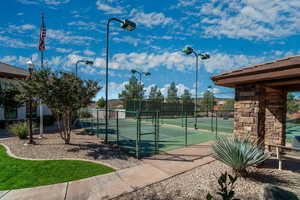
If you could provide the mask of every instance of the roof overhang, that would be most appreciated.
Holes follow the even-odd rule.
[[[300,56],[294,56],[283,59],[279,60],[258,65],[243,68],[211,77],[215,84],[217,85],[234,88],[240,85],[260,82],[269,86],[275,87],[292,86],[290,85],[296,86],[300,85]]]
[[[22,68],[17,67],[4,63],[0,62],[0,77],[7,78],[26,78],[29,74],[30,73],[26,70]]]

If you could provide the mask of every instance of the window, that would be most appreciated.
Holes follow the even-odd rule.
[[[4,110],[4,115],[5,119],[17,119],[17,117],[18,111],[17,113],[18,108],[16,107],[5,107]]]

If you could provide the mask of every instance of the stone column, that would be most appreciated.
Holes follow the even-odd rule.
[[[285,136],[286,120],[287,98],[287,93],[286,91],[282,89],[266,88],[265,105],[266,103],[265,116],[266,114],[265,121],[265,143],[266,145],[270,144],[275,145],[285,145]]]
[[[235,111],[234,130],[234,134],[238,136],[250,136],[254,141],[264,142],[264,134],[265,136],[264,127],[265,123],[264,94],[264,89],[261,85],[255,84],[251,84],[249,85],[242,85],[236,88],[235,95]]]

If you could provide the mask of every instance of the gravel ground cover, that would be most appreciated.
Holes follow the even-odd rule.
[[[182,174],[152,185],[127,194],[117,198],[117,200],[136,200],[134,199],[145,200],[196,200],[205,199],[208,192],[214,195],[218,186],[217,183],[217,178],[222,172],[226,171],[230,172],[230,169],[219,161],[215,161],[210,164],[204,165]],[[243,178],[238,179],[235,190],[237,195],[236,197],[244,200],[247,199],[251,200],[258,199],[262,199],[263,187],[267,183],[273,184],[295,193],[300,197],[300,171],[299,166],[300,162],[296,163],[285,163],[290,165],[288,170],[279,171],[275,168],[277,163],[273,160],[269,160],[260,168],[251,168],[251,172],[250,177],[245,179]]]
[[[95,136],[88,135],[84,131],[80,130],[76,130],[72,132],[71,140],[71,144],[66,145],[60,137],[58,133],[50,133],[44,134],[44,138],[40,139],[35,136],[36,145],[23,145],[28,141],[24,140],[20,140],[16,137],[8,138],[4,140],[0,140],[0,142],[8,146],[13,154],[19,157],[31,158],[34,159],[62,159],[66,158],[71,159],[85,159],[95,161],[99,161],[105,164],[106,163],[111,166],[117,169],[122,169],[135,166],[140,164],[142,162],[132,157],[112,146],[103,144],[101,140]]]

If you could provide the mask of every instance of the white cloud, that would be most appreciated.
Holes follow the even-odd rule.
[[[219,53],[213,53],[210,59],[202,61],[206,70],[207,71],[211,73],[215,72],[219,72],[230,71],[234,69],[242,67],[261,63],[265,61],[267,57],[263,56],[259,57],[253,56],[249,56],[241,54],[239,55],[234,55]]]
[[[66,4],[70,2],[70,0],[18,0],[18,2],[19,2],[26,5],[37,5],[41,3],[43,3],[50,6],[58,6],[62,4]]]
[[[15,48],[23,48],[36,47],[36,44],[28,43],[23,42],[22,40],[12,38],[5,36],[1,36],[0,34],[0,46]]]
[[[97,24],[93,22],[77,21],[71,21],[73,22],[69,22],[68,25],[71,26],[77,26],[75,27],[81,30],[89,30],[101,32],[98,28],[98,25]]]
[[[96,5],[98,10],[104,11],[106,15],[107,14],[122,14],[124,9],[122,7],[118,6],[114,7],[109,5],[105,3],[103,3],[99,0],[97,0]]]
[[[182,72],[187,71],[193,71],[195,68],[195,58],[192,56],[184,56],[181,52],[177,51],[178,52],[165,52],[161,54],[145,53],[132,53],[126,54],[124,53],[114,54],[110,60],[109,64],[109,68],[113,70],[126,70],[135,69],[143,71],[148,71],[155,68],[160,67],[164,67],[168,69],[175,70]],[[264,62],[268,59],[270,60],[276,57],[268,56],[261,56],[259,57],[240,54],[228,54],[217,52],[213,52],[210,59],[202,61],[200,61],[200,67],[204,66],[206,70],[211,73],[217,73],[225,71],[229,71],[240,67],[247,66]],[[65,58],[64,67],[73,66],[77,60],[82,59],[90,59],[92,58],[79,56],[75,54],[70,54]],[[98,57],[94,59],[94,67],[105,69],[105,57]],[[275,54],[271,52],[271,55]],[[283,53],[279,54],[283,56]]]
[[[58,48],[60,47],[56,48],[55,47],[55,51],[61,53],[69,53],[74,50],[70,49],[64,48]]]
[[[11,56],[9,55],[10,56],[5,56],[1,58],[0,57],[0,61],[8,64],[15,65],[21,67],[19,66],[24,66],[28,67],[26,65],[27,61],[31,59],[34,64],[37,64],[38,60],[38,54],[36,53],[33,54],[27,57],[21,56],[13,56],[15,55]]]
[[[123,37],[114,37],[113,40],[117,42],[125,42],[133,45],[136,46],[143,41],[140,40],[140,39],[129,36],[125,36]]]
[[[17,58],[16,56],[5,56],[1,58],[0,57],[0,61],[4,63],[10,63],[14,62]]]
[[[94,38],[87,36],[82,36],[72,35],[72,33],[61,30],[48,29],[47,32],[47,38],[58,41],[59,43],[64,44],[73,44],[80,45],[85,44],[90,41],[94,40]]]
[[[53,5],[56,6],[62,4],[66,4],[70,2],[70,0],[43,0],[43,2],[49,5]]]
[[[26,5],[34,5],[38,4],[38,2],[33,0],[18,0],[18,2],[19,2]]]
[[[284,37],[300,33],[300,0],[278,0],[274,1],[266,0],[243,0],[239,1],[235,0],[234,1],[228,0],[215,0],[201,5],[200,7],[199,15],[201,15],[201,26],[204,30],[205,37],[226,36],[230,38],[240,38],[262,40],[270,40],[276,38]]]
[[[119,99],[118,94],[122,92],[122,89],[123,91],[125,87],[126,86],[124,85],[128,83],[128,81],[127,81],[120,83],[114,82],[110,82],[108,86],[109,90],[108,97],[109,95],[109,99]],[[98,99],[102,97],[105,97],[105,88],[104,88],[97,93],[99,94],[97,94],[95,99]],[[103,84],[101,81],[100,84],[101,85],[103,86]]]
[[[159,25],[163,26],[174,23],[173,22],[173,19],[164,15],[164,13],[150,12],[152,13],[145,13],[134,8],[133,8],[130,13],[130,17],[131,16],[133,21],[137,23],[137,25],[141,24],[147,27],[151,28],[154,26]]]
[[[4,31],[10,33],[23,33],[27,31],[31,31],[37,28],[35,27],[37,26],[35,26],[31,24],[25,24],[21,25],[9,25],[7,28],[6,27]]]
[[[88,56],[92,56],[95,55],[95,52],[87,49],[88,50],[84,50],[83,53]]]

